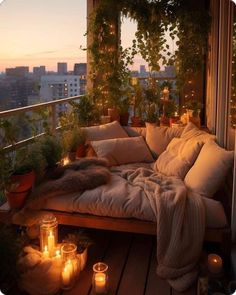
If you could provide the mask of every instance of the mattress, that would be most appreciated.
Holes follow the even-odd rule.
[[[151,221],[155,223],[156,219],[147,197],[141,187],[132,185],[114,172],[109,183],[96,188],[97,189],[87,190],[81,194],[73,193],[48,199],[43,209],[47,209],[71,213],[80,213],[100,216],[120,218],[134,218],[145,221]],[[221,203],[213,199],[202,197],[206,210],[206,228],[222,228],[227,226],[227,221],[223,207]],[[119,166],[119,169],[130,167],[131,168],[140,167],[140,163],[136,164]],[[151,164],[142,164],[143,167],[151,167]],[[124,186],[127,192],[124,196]]]

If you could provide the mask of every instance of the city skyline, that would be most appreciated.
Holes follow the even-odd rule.
[[[43,0],[39,1],[25,0],[4,0],[0,6],[0,33],[1,37],[0,58],[0,72],[5,72],[6,68],[21,66],[29,66],[31,72],[34,66],[45,65],[48,71],[56,71],[58,62],[67,62],[69,71],[73,70],[74,63],[82,63],[86,62],[86,51],[81,50],[79,46],[86,47],[86,36],[84,36],[87,28],[87,0],[71,0],[66,2],[62,0]],[[133,39],[136,25],[128,20],[124,20],[125,34],[122,34],[122,45],[127,48]],[[139,58],[136,59],[137,69],[143,61]]]

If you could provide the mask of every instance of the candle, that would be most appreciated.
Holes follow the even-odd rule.
[[[62,273],[62,281],[64,286],[68,286],[70,283],[71,278],[70,277],[70,273],[67,267],[67,265],[63,268]]]
[[[45,258],[49,258],[49,254],[48,247],[45,245],[43,253],[43,257]]]
[[[70,163],[69,157],[65,157],[62,162],[63,162],[62,165],[64,166]]]
[[[106,274],[104,273],[96,273],[95,276],[95,292],[99,294],[107,292],[106,291]]]
[[[223,263],[221,257],[215,254],[209,254],[208,257],[208,268],[211,273],[215,274],[219,274],[222,270],[222,265]]]
[[[48,240],[48,249],[50,256],[51,257],[52,257],[54,253],[55,243],[55,239],[53,234],[51,230],[49,233]]]

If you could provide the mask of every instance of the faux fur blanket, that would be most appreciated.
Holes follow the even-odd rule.
[[[42,218],[43,213],[38,210],[43,208],[48,198],[49,198],[75,192],[81,193],[86,190],[90,190],[107,183],[110,180],[111,174],[108,168],[108,162],[104,159],[100,158],[85,158],[67,165],[56,168],[52,175],[53,179],[50,179],[42,184],[35,188],[30,195],[26,204],[22,210],[13,216],[13,221],[18,224],[30,226],[36,223],[40,219]]]
[[[120,175],[128,180],[132,185],[142,187],[150,202],[152,208],[156,217],[157,225],[157,274],[161,277],[168,280],[171,286],[178,291],[183,291],[189,288],[196,279],[198,271],[198,264],[202,248],[205,230],[205,208],[200,195],[188,193],[186,188],[182,180],[176,178],[163,176],[162,174],[154,172],[150,169],[143,168],[139,168],[135,170],[131,169],[122,169]]]

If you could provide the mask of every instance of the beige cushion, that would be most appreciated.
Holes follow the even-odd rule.
[[[84,130],[86,131],[87,139],[88,140],[100,140],[116,138],[121,138],[128,137],[128,135],[125,131],[121,126],[118,121],[114,121],[114,122],[102,125],[97,126],[85,127]]]
[[[170,176],[175,176],[184,179],[186,174],[193,164],[197,157],[204,143],[198,141],[194,139],[187,140],[179,138],[173,138],[167,147],[166,151],[161,154],[155,163],[154,168],[155,170],[160,172],[165,175]]]
[[[153,160],[151,153],[148,148],[142,136],[138,137],[114,139],[110,139],[101,141],[92,141],[91,144],[96,153],[98,157],[103,157],[108,159],[110,165],[112,166],[125,164],[139,162],[152,162]]]
[[[208,197],[212,197],[215,192],[219,189],[223,182],[229,169],[233,163],[233,151],[227,151],[219,146],[214,141],[210,140],[211,141],[206,142],[203,147],[195,163],[186,176],[184,181],[186,185],[189,189],[202,195]]]
[[[185,127],[180,137],[186,139],[196,138],[196,136],[199,141],[203,141],[204,143],[209,140],[216,140],[216,136],[199,129],[197,126],[190,122],[185,126]]]
[[[182,127],[170,128],[172,127],[161,127],[155,126],[149,123],[146,123],[146,141],[150,149],[154,154],[155,156],[159,156],[165,150],[167,146],[174,137],[180,137],[181,134],[184,128]]]

